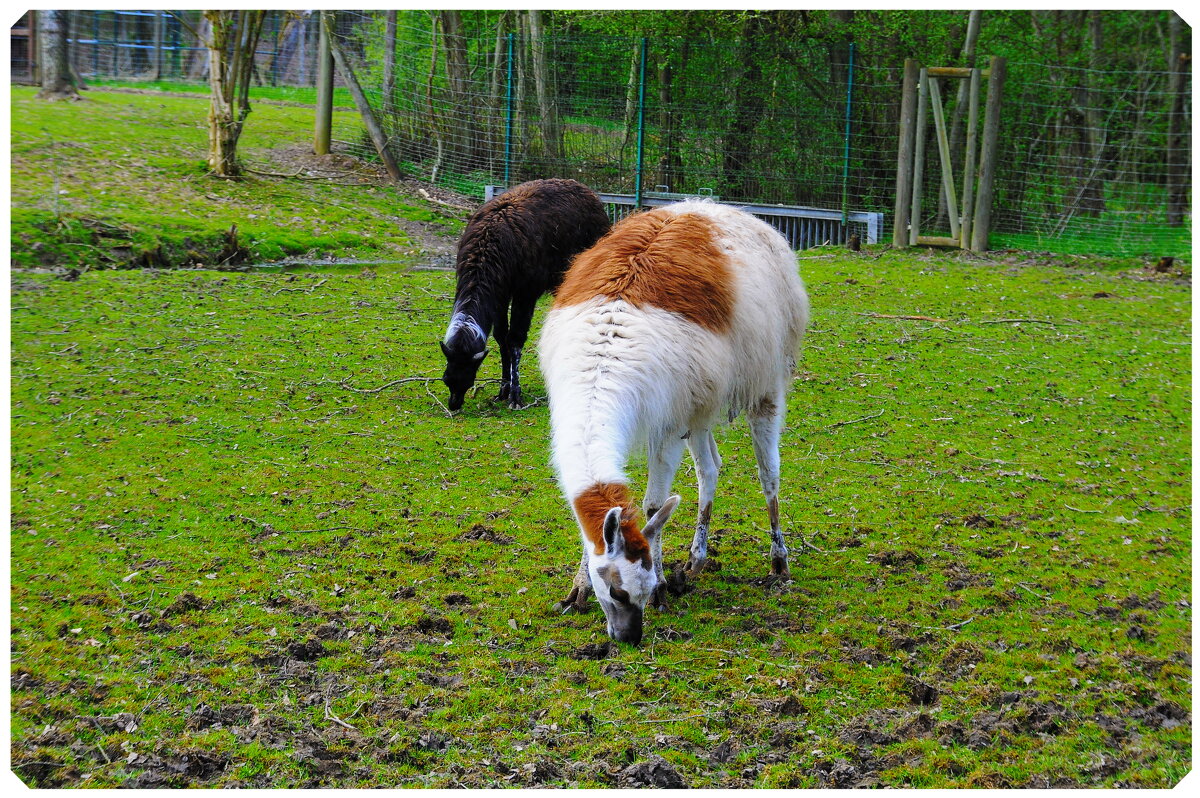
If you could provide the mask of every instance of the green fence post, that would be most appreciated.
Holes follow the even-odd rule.
[[[855,44],[852,40],[849,44],[849,58],[847,91],[845,107],[845,130],[842,202],[842,223],[843,227],[848,223],[848,186],[850,162],[851,112],[854,72],[854,62]]]
[[[506,130],[504,164],[504,187],[510,187],[511,150],[514,115],[513,70],[514,33],[510,31],[507,35],[507,107]]]
[[[645,79],[648,43],[647,37],[641,37],[638,113],[638,128],[635,185],[635,209],[640,209],[642,198],[642,178],[644,147],[644,119],[645,97]]]

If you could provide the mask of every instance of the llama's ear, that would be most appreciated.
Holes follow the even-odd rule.
[[[623,552],[624,544],[624,539],[620,529],[622,507],[613,507],[607,513],[604,520],[603,531],[606,553],[610,559],[615,558]]]
[[[644,536],[650,539],[659,534],[667,521],[680,502],[680,495],[672,495],[667,500],[654,514],[649,520],[642,531]]]
[[[441,350],[444,356],[448,359],[450,358],[450,351],[446,344],[444,340],[439,342],[441,347]]]

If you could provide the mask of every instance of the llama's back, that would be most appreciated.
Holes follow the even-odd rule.
[[[460,289],[465,281],[502,282],[512,293],[554,291],[574,255],[589,247],[611,227],[599,196],[582,184],[570,179],[543,179],[520,184],[484,204],[470,218],[459,243],[457,262]]]
[[[559,290],[540,339],[540,361],[550,391],[552,415],[564,417],[586,406],[633,427],[623,431],[623,437],[638,436],[671,426],[710,426],[726,413],[742,411],[759,400],[785,391],[808,312],[808,302],[790,249],[780,235],[749,214],[710,202],[687,201],[627,218],[589,250],[577,257]],[[630,412],[620,413],[605,404],[622,406]]]

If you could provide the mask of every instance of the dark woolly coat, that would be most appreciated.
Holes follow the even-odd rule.
[[[556,289],[573,257],[596,242],[611,226],[599,197],[591,189],[571,179],[544,179],[523,183],[488,201],[472,215],[459,242],[455,311],[469,313],[487,334],[514,297],[534,298]]]
[[[556,291],[573,257],[594,244],[611,226],[598,195],[580,183],[567,179],[545,179],[523,183],[484,204],[469,220],[459,244],[457,260],[457,287],[451,324],[441,345],[448,364],[442,380],[450,390],[449,410],[457,410],[474,381],[486,351],[487,336],[495,335],[502,359],[502,375],[499,399],[507,400],[512,408],[521,406],[519,365],[537,300],[543,293]]]

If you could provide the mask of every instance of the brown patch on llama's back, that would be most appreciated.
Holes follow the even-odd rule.
[[[641,561],[644,566],[649,567],[650,559],[649,543],[642,533],[638,521],[638,509],[631,503],[626,485],[612,483],[598,483],[586,489],[575,498],[573,504],[586,538],[591,543],[595,555],[603,554],[606,549],[603,533],[604,518],[612,507],[622,507],[621,526],[625,556],[631,561]]]
[[[696,324],[719,333],[727,331],[731,324],[734,300],[731,269],[727,257],[718,244],[718,228],[709,218],[693,213],[676,214],[663,208],[628,216],[592,247],[576,257],[557,292],[555,307],[580,304],[600,296],[624,300],[638,307],[650,306],[677,313]]]

